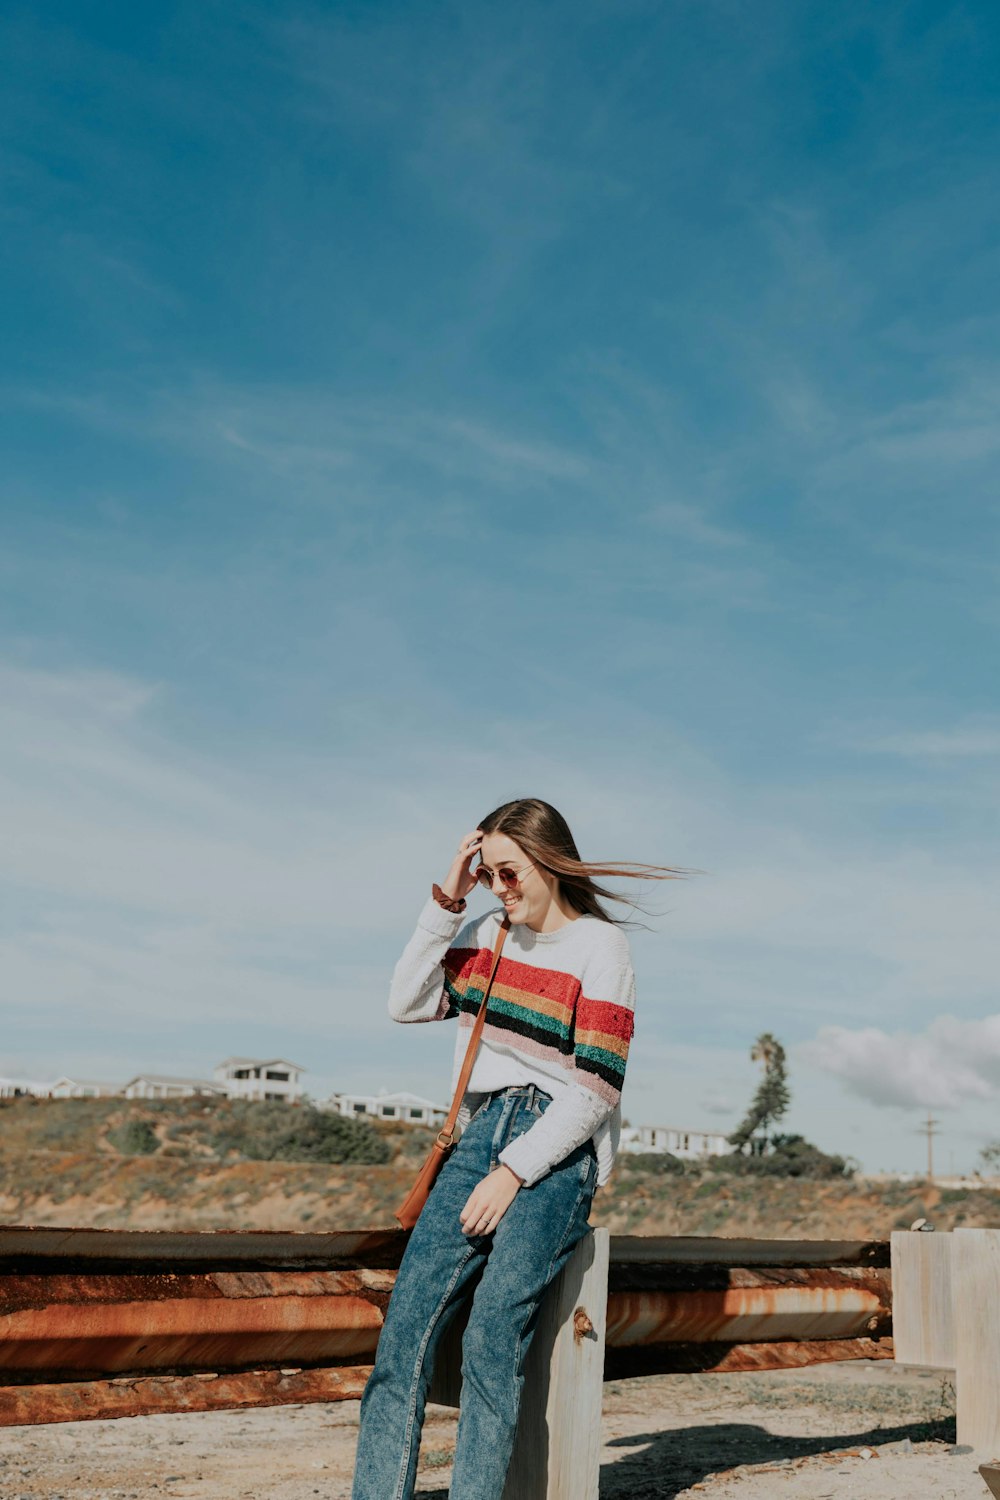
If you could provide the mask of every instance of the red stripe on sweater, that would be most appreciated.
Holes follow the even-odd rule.
[[[528,995],[536,995],[561,1004],[572,1012],[580,989],[580,980],[575,976],[562,971],[526,964],[501,954],[495,982],[519,990]],[[468,981],[475,977],[488,977],[492,961],[492,950],[487,948],[473,949],[452,948],[445,954],[444,969],[452,981],[458,978]]]
[[[459,976],[467,978],[475,972],[476,966],[476,961],[483,950],[479,949],[453,947],[448,949],[443,960],[443,967],[449,978],[453,980]]]
[[[601,1032],[628,1042],[634,1033],[634,1017],[632,1009],[612,1002],[592,999],[581,994],[576,1010],[577,1026],[584,1030]]]

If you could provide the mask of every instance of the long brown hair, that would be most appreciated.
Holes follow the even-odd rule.
[[[504,803],[477,824],[484,834],[501,833],[510,837],[534,862],[558,877],[561,898],[577,912],[619,925],[626,925],[601,905],[606,900],[625,903],[635,909],[640,909],[637,902],[598,883],[596,877],[643,879],[675,879],[691,872],[679,868],[619,861],[593,862],[582,860],[567,821],[553,806],[539,799],[523,798]]]

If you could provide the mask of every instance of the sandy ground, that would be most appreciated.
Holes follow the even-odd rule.
[[[954,1446],[953,1390],[939,1374],[893,1366],[892,1362],[856,1363],[766,1374],[661,1377],[615,1382],[605,1387],[601,1500],[847,1500],[947,1500],[988,1495],[976,1464],[989,1456]],[[348,1500],[358,1412],[356,1401],[327,1407],[311,1406],[158,1417],[0,1430],[0,1500],[142,1500],[170,1496],[207,1500]],[[446,1500],[455,1430],[455,1412],[433,1406],[425,1426],[418,1491],[426,1500]]]

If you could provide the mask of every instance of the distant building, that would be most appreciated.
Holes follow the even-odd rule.
[[[375,1095],[334,1094],[321,1106],[347,1116],[397,1120],[407,1123],[437,1126],[443,1123],[447,1114],[447,1108],[409,1092],[391,1093],[383,1092]]]
[[[264,1060],[232,1056],[216,1066],[213,1072],[214,1081],[230,1099],[237,1099],[298,1101],[302,1096],[301,1076],[306,1070],[301,1066],[282,1059]]]
[[[622,1149],[630,1152],[659,1152],[668,1153],[686,1160],[695,1160],[709,1156],[718,1156],[727,1154],[733,1150],[725,1133],[646,1125],[623,1129],[621,1140]]]
[[[227,1095],[225,1085],[206,1080],[180,1078],[163,1075],[145,1074],[132,1079],[121,1091],[124,1097],[130,1099],[167,1099],[205,1095],[218,1097]]]
[[[112,1097],[120,1093],[120,1087],[115,1084],[62,1076],[48,1087],[48,1097],[59,1098]]]
[[[51,1083],[19,1078],[0,1077],[0,1098],[13,1098],[29,1096],[38,1097],[49,1097],[52,1089]]]

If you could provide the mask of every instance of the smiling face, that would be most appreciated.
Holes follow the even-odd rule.
[[[539,927],[549,911],[558,886],[557,878],[535,864],[520,846],[501,832],[484,835],[480,851],[481,862],[492,874],[492,892],[503,904],[512,924],[528,923]],[[500,871],[508,872],[517,879],[512,890],[501,877]]]

